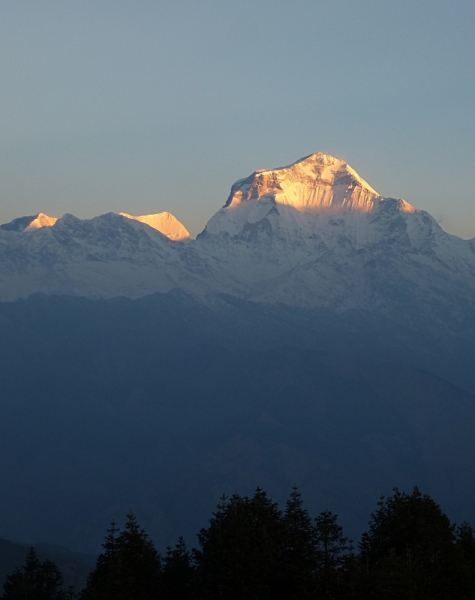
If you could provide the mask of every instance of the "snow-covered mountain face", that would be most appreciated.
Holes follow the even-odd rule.
[[[214,215],[195,242],[202,250],[226,263],[239,279],[250,284],[250,299],[304,306],[327,306],[342,310],[355,307],[367,309],[380,308],[386,304],[416,297],[418,302],[429,305],[435,297],[473,304],[475,285],[475,261],[474,244],[446,234],[429,214],[415,208],[403,200],[382,197],[351,168],[345,162],[317,152],[288,167],[267,171],[259,171],[235,184],[224,207]]]
[[[199,238],[200,244],[210,251],[216,246],[224,246],[238,258],[244,257],[247,263],[250,248],[258,253],[254,258],[277,272],[318,259],[322,254],[330,251],[338,256],[382,243],[402,242],[401,236],[404,229],[404,244],[420,249],[432,233],[442,231],[434,220],[425,212],[419,211],[403,200],[383,198],[344,162],[318,152],[288,167],[271,171],[259,171],[235,184],[225,205],[209,222]],[[254,272],[256,279],[260,279],[262,274]]]
[[[428,213],[418,210],[403,200],[382,197],[345,162],[318,152],[284,168],[258,171],[233,185],[225,206],[214,215],[196,240],[190,240],[187,230],[169,213],[137,217],[109,214],[89,220],[80,220],[68,215],[51,223],[45,215],[20,219],[0,228],[0,300],[11,300],[37,292],[102,297],[127,296],[133,298],[177,288],[201,297],[222,293],[250,300],[307,307],[324,306],[340,311],[353,308],[389,312],[410,319],[424,311],[438,312],[441,322],[449,312],[453,316],[475,310],[475,241],[465,241],[445,233]]]
[[[239,265],[240,274],[246,279],[257,282],[282,273],[297,266],[316,259],[330,248],[337,250],[342,244],[342,235],[351,245],[365,246],[376,233],[369,225],[368,215],[377,212],[381,207],[382,197],[342,161],[320,153],[308,157],[288,167],[267,171],[256,171],[253,175],[234,184],[225,206],[211,219],[198,239],[199,245],[214,255],[216,251],[222,259],[224,250],[228,258]],[[253,261],[253,268],[249,269],[249,260]],[[414,210],[407,205],[408,210]]]
[[[0,230],[0,300],[9,301],[35,293],[76,295],[95,298],[127,297],[134,298],[157,292],[167,292],[174,288],[185,289],[193,294],[202,295],[219,291],[216,280],[226,281],[226,275],[213,270],[214,259],[204,259],[186,243],[173,241],[163,234],[146,224],[113,213],[109,213],[89,220],[82,220],[68,214],[57,220],[54,226],[44,227],[28,232]],[[227,283],[233,289],[232,282]]]

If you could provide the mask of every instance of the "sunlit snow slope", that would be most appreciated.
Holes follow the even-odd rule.
[[[187,240],[191,237],[188,231],[181,222],[176,219],[171,213],[167,212],[138,216],[134,216],[121,212],[120,215],[130,219],[138,221],[146,224],[162,233],[172,240],[177,241],[182,241]]]
[[[43,213],[32,216],[18,218],[9,223],[0,226],[0,230],[21,232],[22,231],[32,231],[44,227],[50,227],[54,225],[58,219],[47,215]]]

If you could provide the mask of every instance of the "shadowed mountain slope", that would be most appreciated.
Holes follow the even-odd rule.
[[[183,533],[190,539],[206,521],[220,493],[250,493],[259,484],[282,502],[296,482],[314,512],[330,507],[341,515],[342,522],[353,535],[360,533],[378,495],[396,485],[409,490],[415,483],[441,501],[453,519],[475,520],[475,478],[474,473],[475,397],[438,377],[409,365],[408,341],[358,315],[343,322],[325,313],[318,316],[281,309],[278,313],[261,306],[232,304],[212,309],[178,293],[135,300],[94,301],[77,298],[40,297],[0,306],[0,426],[1,478],[9,492],[0,498],[0,510],[11,517],[2,525],[2,535],[15,539],[43,539],[86,551],[97,550],[107,524],[132,508],[162,549]],[[301,337],[307,347],[296,348],[294,336]]]

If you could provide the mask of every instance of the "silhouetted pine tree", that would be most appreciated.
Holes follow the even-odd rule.
[[[118,535],[114,523],[109,531],[104,544],[104,551],[99,557],[95,571],[89,576],[86,587],[81,596],[81,600],[156,600],[159,596],[159,591],[161,568],[160,558],[153,544],[144,530],[140,528],[134,514],[128,513],[125,529]]]
[[[229,499],[223,496],[207,528],[202,529],[198,535],[201,549],[194,552],[198,568],[200,597],[209,600],[241,600],[245,599],[264,600],[275,597],[282,552],[282,514],[264,491],[258,488],[252,498],[244,497],[235,494]]]
[[[61,573],[57,567],[53,562],[48,560],[40,561],[36,551],[32,546],[28,553],[24,566],[18,569],[11,575],[6,578],[2,600],[66,600],[66,594],[63,588],[63,582]]]
[[[315,598],[315,581],[316,553],[314,543],[314,531],[311,517],[308,512],[303,506],[301,495],[296,486],[294,486],[287,502],[283,518],[283,533],[281,563],[278,575],[278,582],[277,597],[287,600],[296,599],[303,600]]]
[[[360,546],[360,560],[364,597],[369,598],[416,598],[420,600],[438,598],[442,600],[466,597],[468,591],[461,570],[455,545],[454,528],[447,517],[431,497],[422,494],[417,487],[411,494],[402,493],[396,489],[391,497],[380,499],[376,512],[371,515],[369,531],[363,534]]]
[[[188,551],[183,537],[180,537],[177,544],[174,548],[168,548],[163,562],[163,569],[161,587],[161,597],[164,600],[189,600],[192,596],[194,580],[194,570],[190,553]]]
[[[470,597],[475,599],[475,531],[469,523],[464,522],[455,529],[456,547],[460,564],[460,568],[461,572],[459,576],[461,579],[462,577],[465,584],[465,588],[470,590]]]
[[[88,577],[86,586],[80,596],[81,600],[95,600],[106,599],[112,596],[118,583],[116,580],[116,569],[118,546],[117,538],[119,530],[114,520],[112,521],[110,529],[107,530],[107,534],[104,542],[102,545],[103,551],[98,557],[95,570],[91,572]]]
[[[315,518],[314,535],[316,552],[317,574],[319,597],[324,598],[337,598],[343,596],[343,589],[348,583],[343,567],[349,563],[349,558],[348,553],[352,551],[352,544],[350,540],[343,535],[343,528],[337,522],[338,516],[327,509]]]

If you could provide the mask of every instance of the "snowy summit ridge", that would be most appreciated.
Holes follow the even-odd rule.
[[[323,209],[327,208],[340,209],[346,206],[366,211],[372,200],[381,196],[345,162],[329,155],[319,152],[305,157],[288,166],[270,170],[258,170],[249,177],[239,181],[232,187],[231,193],[225,206],[231,207],[244,200],[257,199],[270,195],[274,197],[277,203],[286,204],[300,210]]]
[[[248,177],[238,181],[232,186],[230,195],[225,205],[209,222],[206,228],[207,233],[217,234],[226,232],[231,235],[236,235],[242,231],[247,223],[252,224],[262,220],[269,214],[278,211],[284,219],[286,213],[290,219],[308,220],[313,215],[332,214],[350,212],[368,213],[376,208],[383,199],[365,180],[344,161],[320,152],[308,156],[286,167],[270,170],[258,170]],[[402,201],[401,208],[410,211],[415,210],[409,204]],[[306,213],[300,216],[294,213]]]

